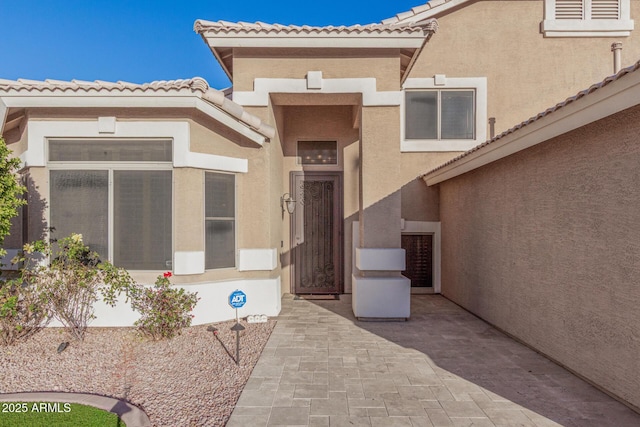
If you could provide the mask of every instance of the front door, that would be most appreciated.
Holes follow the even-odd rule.
[[[292,216],[292,269],[293,289],[296,294],[339,294],[342,290],[342,190],[340,173],[300,172],[292,172],[292,193],[297,200],[296,209]]]

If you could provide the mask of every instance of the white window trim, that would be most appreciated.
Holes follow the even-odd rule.
[[[541,25],[541,30],[545,37],[619,37],[630,36],[631,32],[634,28],[634,22],[630,16],[630,0],[620,0],[620,18],[615,20],[613,19],[594,20],[589,17],[580,20],[564,19],[556,19],[555,14],[555,10],[556,0],[545,0],[544,9],[544,20]]]
[[[408,221],[402,220],[401,234],[413,235],[418,234],[433,235],[433,256],[432,263],[433,285],[433,293],[441,293],[441,223],[438,221]],[[412,288],[412,293],[431,293],[431,290],[416,288]]]
[[[114,132],[106,134],[100,130],[100,119],[93,120],[62,121],[30,120],[28,124],[28,150],[19,156],[24,167],[43,167],[47,165],[46,140],[51,138],[123,139],[142,138],[147,139],[164,138],[173,140],[173,167],[186,167],[236,173],[248,173],[248,159],[200,153],[190,151],[190,127],[188,122],[174,121],[116,121]]]
[[[401,152],[433,152],[466,151],[486,141],[487,135],[487,77],[465,78],[449,78],[443,75],[437,75],[432,78],[408,78],[403,85],[403,93],[401,105]],[[471,89],[475,91],[475,139],[452,140],[406,139],[405,134],[406,119],[405,115],[406,111],[404,91],[409,90],[421,90]]]
[[[286,78],[254,78],[254,91],[233,91],[233,101],[243,106],[268,106],[270,102],[270,93],[330,94],[357,93],[362,94],[362,106],[396,106],[401,104],[402,91],[377,91],[377,78],[350,78],[320,79],[321,89],[309,89],[307,78],[300,79]]]

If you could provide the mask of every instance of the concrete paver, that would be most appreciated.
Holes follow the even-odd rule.
[[[631,427],[640,425],[640,415],[631,410],[537,353],[511,339],[446,299],[437,295],[412,296],[412,318],[407,322],[362,322],[355,319],[351,310],[350,296],[344,294],[339,301],[294,300],[292,296],[285,295],[277,324],[227,425],[231,427],[285,425],[326,426],[360,425],[365,426],[572,426],[578,427],[601,426]]]

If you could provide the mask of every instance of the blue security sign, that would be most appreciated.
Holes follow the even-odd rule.
[[[246,301],[246,294],[242,291],[240,290],[236,290],[230,294],[229,299],[229,303],[231,307],[236,308],[236,309],[241,308],[245,305]]]

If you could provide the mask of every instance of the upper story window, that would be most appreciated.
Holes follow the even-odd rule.
[[[545,19],[542,24],[542,31],[546,37],[610,37],[629,36],[634,27],[634,23],[630,16],[630,0],[545,0]]]
[[[471,90],[418,90],[405,92],[405,99],[406,116],[405,125],[405,139],[411,139],[451,140],[460,139],[474,139],[475,131],[475,91]]]
[[[487,103],[486,78],[448,78],[443,75],[438,75],[433,78],[421,79],[422,78],[407,79],[404,86],[405,94],[402,106],[402,115],[403,119],[401,149],[404,152],[427,151],[465,151],[485,141],[486,137],[486,107]]]

